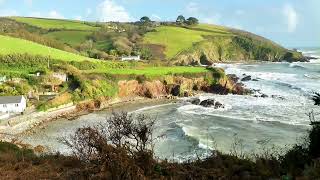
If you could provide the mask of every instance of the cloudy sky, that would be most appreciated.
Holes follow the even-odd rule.
[[[25,16],[72,19],[96,21],[136,21],[142,16],[146,15],[150,17],[154,20],[168,21],[173,20],[180,14],[187,16],[194,16],[200,19],[200,22],[218,24],[238,28],[253,32],[271,39],[287,47],[305,47],[320,46],[320,12],[318,9],[320,6],[320,0],[234,0],[230,1],[212,0],[76,0],[78,1],[65,0],[0,0],[0,16]]]

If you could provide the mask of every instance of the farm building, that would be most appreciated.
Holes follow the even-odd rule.
[[[123,61],[139,61],[140,60],[140,56],[124,56],[120,59]]]
[[[0,113],[23,113],[25,111],[27,103],[26,100],[27,99],[23,96],[0,96]]]

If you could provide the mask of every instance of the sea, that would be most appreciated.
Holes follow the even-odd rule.
[[[320,107],[314,106],[311,99],[314,92],[320,92],[320,48],[299,48],[305,55],[319,58],[308,62],[297,62],[293,63],[281,62],[277,63],[227,64],[217,64],[216,66],[223,68],[229,74],[235,74],[239,77],[251,76],[254,81],[243,82],[246,87],[254,91],[254,95],[225,95],[203,94],[197,95],[201,100],[214,99],[222,103],[226,107],[218,109],[207,108],[189,103],[189,98],[183,98],[177,103],[173,103],[146,107],[130,112],[136,114],[145,114],[157,119],[155,131],[155,136],[162,136],[155,143],[154,151],[156,157],[180,162],[198,158],[204,158],[217,151],[225,153],[240,153],[246,155],[250,155],[274,151],[279,153],[284,152],[295,144],[303,142],[310,127],[310,121],[307,114],[312,111],[320,111]],[[70,153],[70,149],[62,143],[60,139],[74,133],[80,127],[106,122],[107,112],[98,112],[80,117],[74,121],[60,120],[52,122],[44,129],[39,130],[34,134],[23,137],[23,142],[35,145],[43,145],[53,152]],[[268,97],[259,97],[266,94]]]

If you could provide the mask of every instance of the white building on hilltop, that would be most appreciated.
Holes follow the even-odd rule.
[[[124,56],[120,59],[123,61],[137,61],[141,60],[140,55],[138,56]]]
[[[27,105],[27,101],[25,97],[23,96],[0,96],[0,113],[23,113],[25,110]]]

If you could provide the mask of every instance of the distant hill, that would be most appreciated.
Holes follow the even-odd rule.
[[[216,62],[229,62],[253,60],[276,61],[280,61],[284,60],[291,61],[296,61],[304,58],[301,53],[290,51],[270,40],[248,32],[243,31],[220,26],[204,24],[193,26],[187,26],[183,27],[179,26],[162,26],[158,27],[153,31],[146,34],[144,38],[144,43],[150,46],[151,50],[159,54],[159,50],[162,49],[166,59],[170,59],[177,64],[185,65],[196,64],[210,64]]]
[[[29,25],[45,29],[56,29],[73,30],[90,31],[94,31],[100,28],[87,24],[81,21],[72,20],[54,19],[37,18],[21,17],[11,17],[11,19],[13,19],[17,21],[18,22],[24,23]]]
[[[41,18],[19,17],[12,17],[8,18],[0,18],[0,34],[13,37],[27,40],[57,49],[62,50],[63,52],[49,53],[56,57],[66,60],[73,56],[74,60],[85,58],[75,54],[80,54],[91,58],[108,60],[112,59],[116,59],[123,56],[140,54],[143,59],[148,60],[160,60],[165,61],[171,64],[182,65],[209,65],[216,62],[232,62],[256,60],[261,61],[299,61],[304,59],[301,53],[291,51],[272,41],[257,35],[244,31],[216,25],[202,24],[190,26],[178,26],[173,23],[169,23],[168,25],[146,26],[142,24],[128,23],[118,23],[114,22],[106,23],[87,22],[71,20],[49,19]],[[24,48],[11,46],[6,46],[1,43],[6,52],[14,53],[25,52],[33,54],[36,53],[44,55],[49,51],[42,51],[34,50],[39,48],[28,47]]]
[[[90,58],[71,53],[56,49],[45,46],[29,41],[17,38],[16,38],[0,35],[0,54],[4,55],[9,54],[22,54],[26,53],[28,54],[35,55],[50,56],[51,58],[63,60],[68,61],[80,61],[85,60]]]

